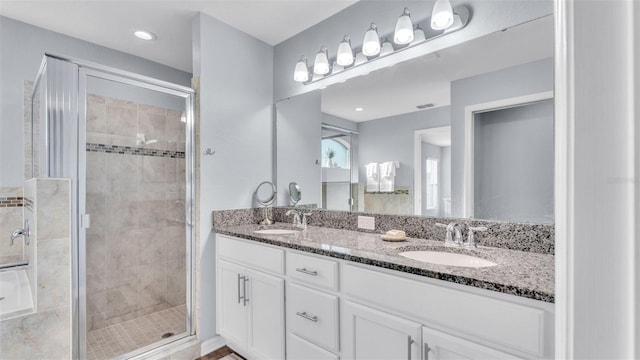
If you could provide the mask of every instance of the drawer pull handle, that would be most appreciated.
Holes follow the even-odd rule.
[[[316,271],[307,270],[306,268],[296,268],[296,271],[309,275],[316,276],[318,275],[318,272]]]
[[[412,360],[412,345],[414,342],[410,335],[409,337],[408,335],[408,360]]]
[[[319,317],[310,315],[305,312],[296,312],[296,316],[297,315],[303,318],[304,318],[313,322],[318,322],[318,318]]]
[[[237,287],[238,303],[241,303],[243,297],[241,294],[241,281],[244,281],[244,276],[237,274]]]
[[[243,284],[244,295],[243,298],[243,306],[246,306],[249,301],[249,300],[247,297],[247,283],[249,280],[249,278],[248,277],[244,277]]]

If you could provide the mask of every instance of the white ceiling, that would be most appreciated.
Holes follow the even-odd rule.
[[[451,129],[450,125],[445,127],[441,127],[424,130],[421,135],[420,133],[421,141],[427,143],[437,146],[442,147],[451,146]]]
[[[150,0],[116,1],[84,0],[80,1],[40,0],[33,1],[17,0],[0,0],[0,14],[27,23],[144,58],[192,73],[191,21],[195,14],[202,12],[271,45],[277,44],[316,24],[358,1],[356,0],[225,0],[193,1],[164,1]],[[147,42],[132,37],[132,30],[141,28],[154,32],[158,37],[157,41]]]
[[[554,52],[553,17],[549,16],[523,24],[432,54],[395,65],[343,83],[330,86],[322,91],[322,112],[346,119],[359,122],[419,111],[415,106],[430,103],[437,107],[450,105],[450,83],[453,81],[537,60],[552,57]],[[355,107],[363,107],[365,111],[355,112]]]

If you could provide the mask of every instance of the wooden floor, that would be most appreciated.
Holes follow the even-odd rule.
[[[233,354],[235,352],[226,346],[223,347],[211,353],[201,357],[196,360],[218,360],[228,355]],[[240,357],[237,353],[236,355]]]

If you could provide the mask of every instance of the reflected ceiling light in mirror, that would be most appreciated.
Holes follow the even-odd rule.
[[[136,30],[134,30],[134,36],[135,36],[140,39],[149,41],[152,40],[156,40],[157,38],[157,36],[153,33],[149,31],[140,29]]]
[[[408,8],[404,8],[402,15],[397,20],[395,29],[394,34],[394,42],[397,44],[402,45],[411,43],[413,41],[414,35],[413,25]]]
[[[394,52],[394,49],[392,43],[385,38],[382,45],[380,53],[380,56],[384,56],[390,54]]]
[[[300,60],[297,62],[295,67],[294,74],[294,80],[298,82],[305,82],[309,81],[310,76],[307,63],[307,59],[305,56],[301,56]]]
[[[362,53],[366,56],[371,57],[375,56],[379,54],[381,49],[380,39],[378,34],[377,27],[375,23],[371,23],[370,27],[365,34],[362,47]]]
[[[357,107],[354,109],[356,112],[360,112],[364,111],[364,108],[362,107]]]
[[[344,66],[348,66],[353,64],[354,58],[353,51],[351,45],[349,36],[345,35],[342,41],[338,46],[337,55],[336,61],[338,65]]]
[[[330,71],[330,67],[328,57],[328,49],[323,45],[316,55],[313,69],[314,73],[320,75],[327,75]]]
[[[414,45],[424,41],[426,40],[425,32],[424,31],[420,26],[421,25],[417,25],[414,31],[414,39],[411,43],[410,45]]]
[[[432,29],[437,30],[442,30],[446,29],[451,26],[454,22],[453,10],[451,4],[449,0],[437,0],[435,4],[432,12],[431,21],[431,25]]]

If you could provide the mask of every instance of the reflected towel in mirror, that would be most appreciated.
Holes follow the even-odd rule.
[[[366,192],[378,192],[380,188],[379,175],[379,168],[378,163],[370,163],[365,165],[366,173]]]
[[[389,162],[384,162],[379,165],[380,179],[379,184],[380,188],[379,192],[393,192],[395,189],[395,180],[396,168],[399,167],[399,163],[396,161],[387,161]]]

